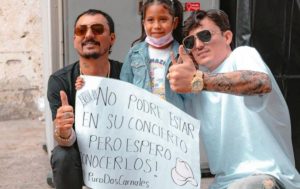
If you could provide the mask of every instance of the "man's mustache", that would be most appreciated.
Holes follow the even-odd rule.
[[[82,46],[84,46],[88,44],[91,44],[100,46],[100,42],[96,41],[92,39],[88,40],[87,40],[83,42],[82,41]]]

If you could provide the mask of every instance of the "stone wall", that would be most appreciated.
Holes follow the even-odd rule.
[[[41,4],[40,0],[1,0],[0,3],[0,121],[7,120],[29,118],[37,118],[43,115],[44,108],[43,93],[43,79],[42,56],[42,23]]]

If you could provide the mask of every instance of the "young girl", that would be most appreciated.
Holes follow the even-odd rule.
[[[130,50],[127,55],[121,71],[121,75],[120,76],[121,80],[126,81],[149,91],[172,103],[183,110],[182,96],[171,91],[169,82],[166,77],[171,61],[171,51],[175,57],[178,53],[179,44],[182,40],[182,29],[183,9],[181,3],[177,0],[147,0],[144,4],[142,9],[141,16],[142,34],[137,40],[133,42],[134,46]]]

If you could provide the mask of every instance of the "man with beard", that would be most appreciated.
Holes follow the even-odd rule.
[[[81,189],[83,185],[83,181],[81,164],[79,151],[77,145],[74,125],[75,95],[76,94],[75,85],[76,80],[79,75],[88,75],[105,77],[119,79],[119,76],[122,64],[119,62],[109,59],[111,48],[115,41],[114,23],[111,17],[106,13],[99,10],[90,9],[84,12],[77,17],[74,28],[74,47],[77,51],[79,56],[79,61],[60,69],[50,76],[48,83],[48,88],[47,95],[52,113],[52,117],[54,121],[55,132],[54,137],[58,144],[52,151],[51,162],[54,184],[57,189]]]

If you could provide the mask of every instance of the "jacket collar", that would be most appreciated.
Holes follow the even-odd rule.
[[[147,43],[144,41],[143,41],[139,43],[133,47],[132,51],[135,52],[144,53],[148,54],[148,45],[149,47],[148,43]],[[175,58],[176,57],[178,53],[179,44],[175,39],[172,43],[172,50],[174,54]],[[146,50],[147,52],[144,51]]]

